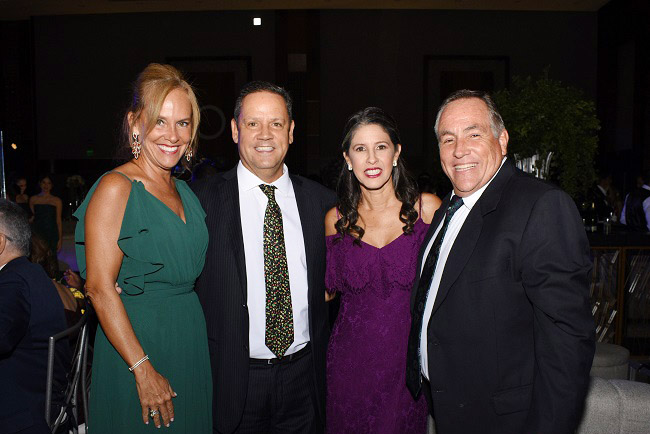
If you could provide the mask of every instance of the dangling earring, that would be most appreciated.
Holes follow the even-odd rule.
[[[190,148],[189,147],[185,154],[186,160],[189,162],[191,159],[193,155],[192,149]]]
[[[351,164],[348,164],[348,171],[352,171],[352,167]]]
[[[131,146],[133,155],[136,160],[139,158],[141,151],[141,143],[139,140],[139,135],[134,132],[132,135],[132,142]]]
[[[392,164],[394,168],[395,167],[397,166],[397,161],[396,160],[392,162],[394,163]]]

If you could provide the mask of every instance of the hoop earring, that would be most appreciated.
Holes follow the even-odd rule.
[[[188,149],[185,154],[186,160],[189,162],[191,159],[193,155],[193,150],[192,152],[191,148],[188,148]]]
[[[131,146],[132,152],[133,155],[136,160],[139,158],[141,151],[141,147],[142,149],[141,143],[139,140],[139,135],[134,132],[132,135],[132,142]]]

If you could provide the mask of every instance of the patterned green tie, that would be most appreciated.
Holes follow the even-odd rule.
[[[279,359],[283,356],[294,340],[293,319],[288,269],[284,238],[282,216],[281,211],[275,199],[274,191],[277,187],[261,183],[260,188],[268,198],[264,221],[263,239],[264,251],[264,266],[266,290],[266,319],[265,344]]]

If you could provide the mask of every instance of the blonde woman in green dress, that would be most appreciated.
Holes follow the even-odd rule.
[[[88,426],[93,434],[124,433],[144,433],[164,426],[177,433],[210,433],[212,429],[211,414],[212,383],[204,315],[192,286],[202,269],[208,241],[204,212],[197,199],[185,183],[172,177],[172,169],[181,161],[187,165],[195,151],[200,111],[193,90],[176,69],[168,65],[150,64],[139,76],[135,84],[132,104],[124,117],[124,131],[134,158],[106,174],[93,186],[86,199],[75,214],[79,221],[76,230],[77,255],[80,271],[87,280],[86,289],[100,322],[96,337],[90,397]],[[122,290],[119,294],[115,289],[115,281]]]

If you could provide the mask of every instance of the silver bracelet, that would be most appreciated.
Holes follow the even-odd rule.
[[[131,372],[144,362],[147,360],[149,360],[149,356],[147,355],[146,354],[143,358],[138,361],[132,366],[128,368],[130,372]]]

